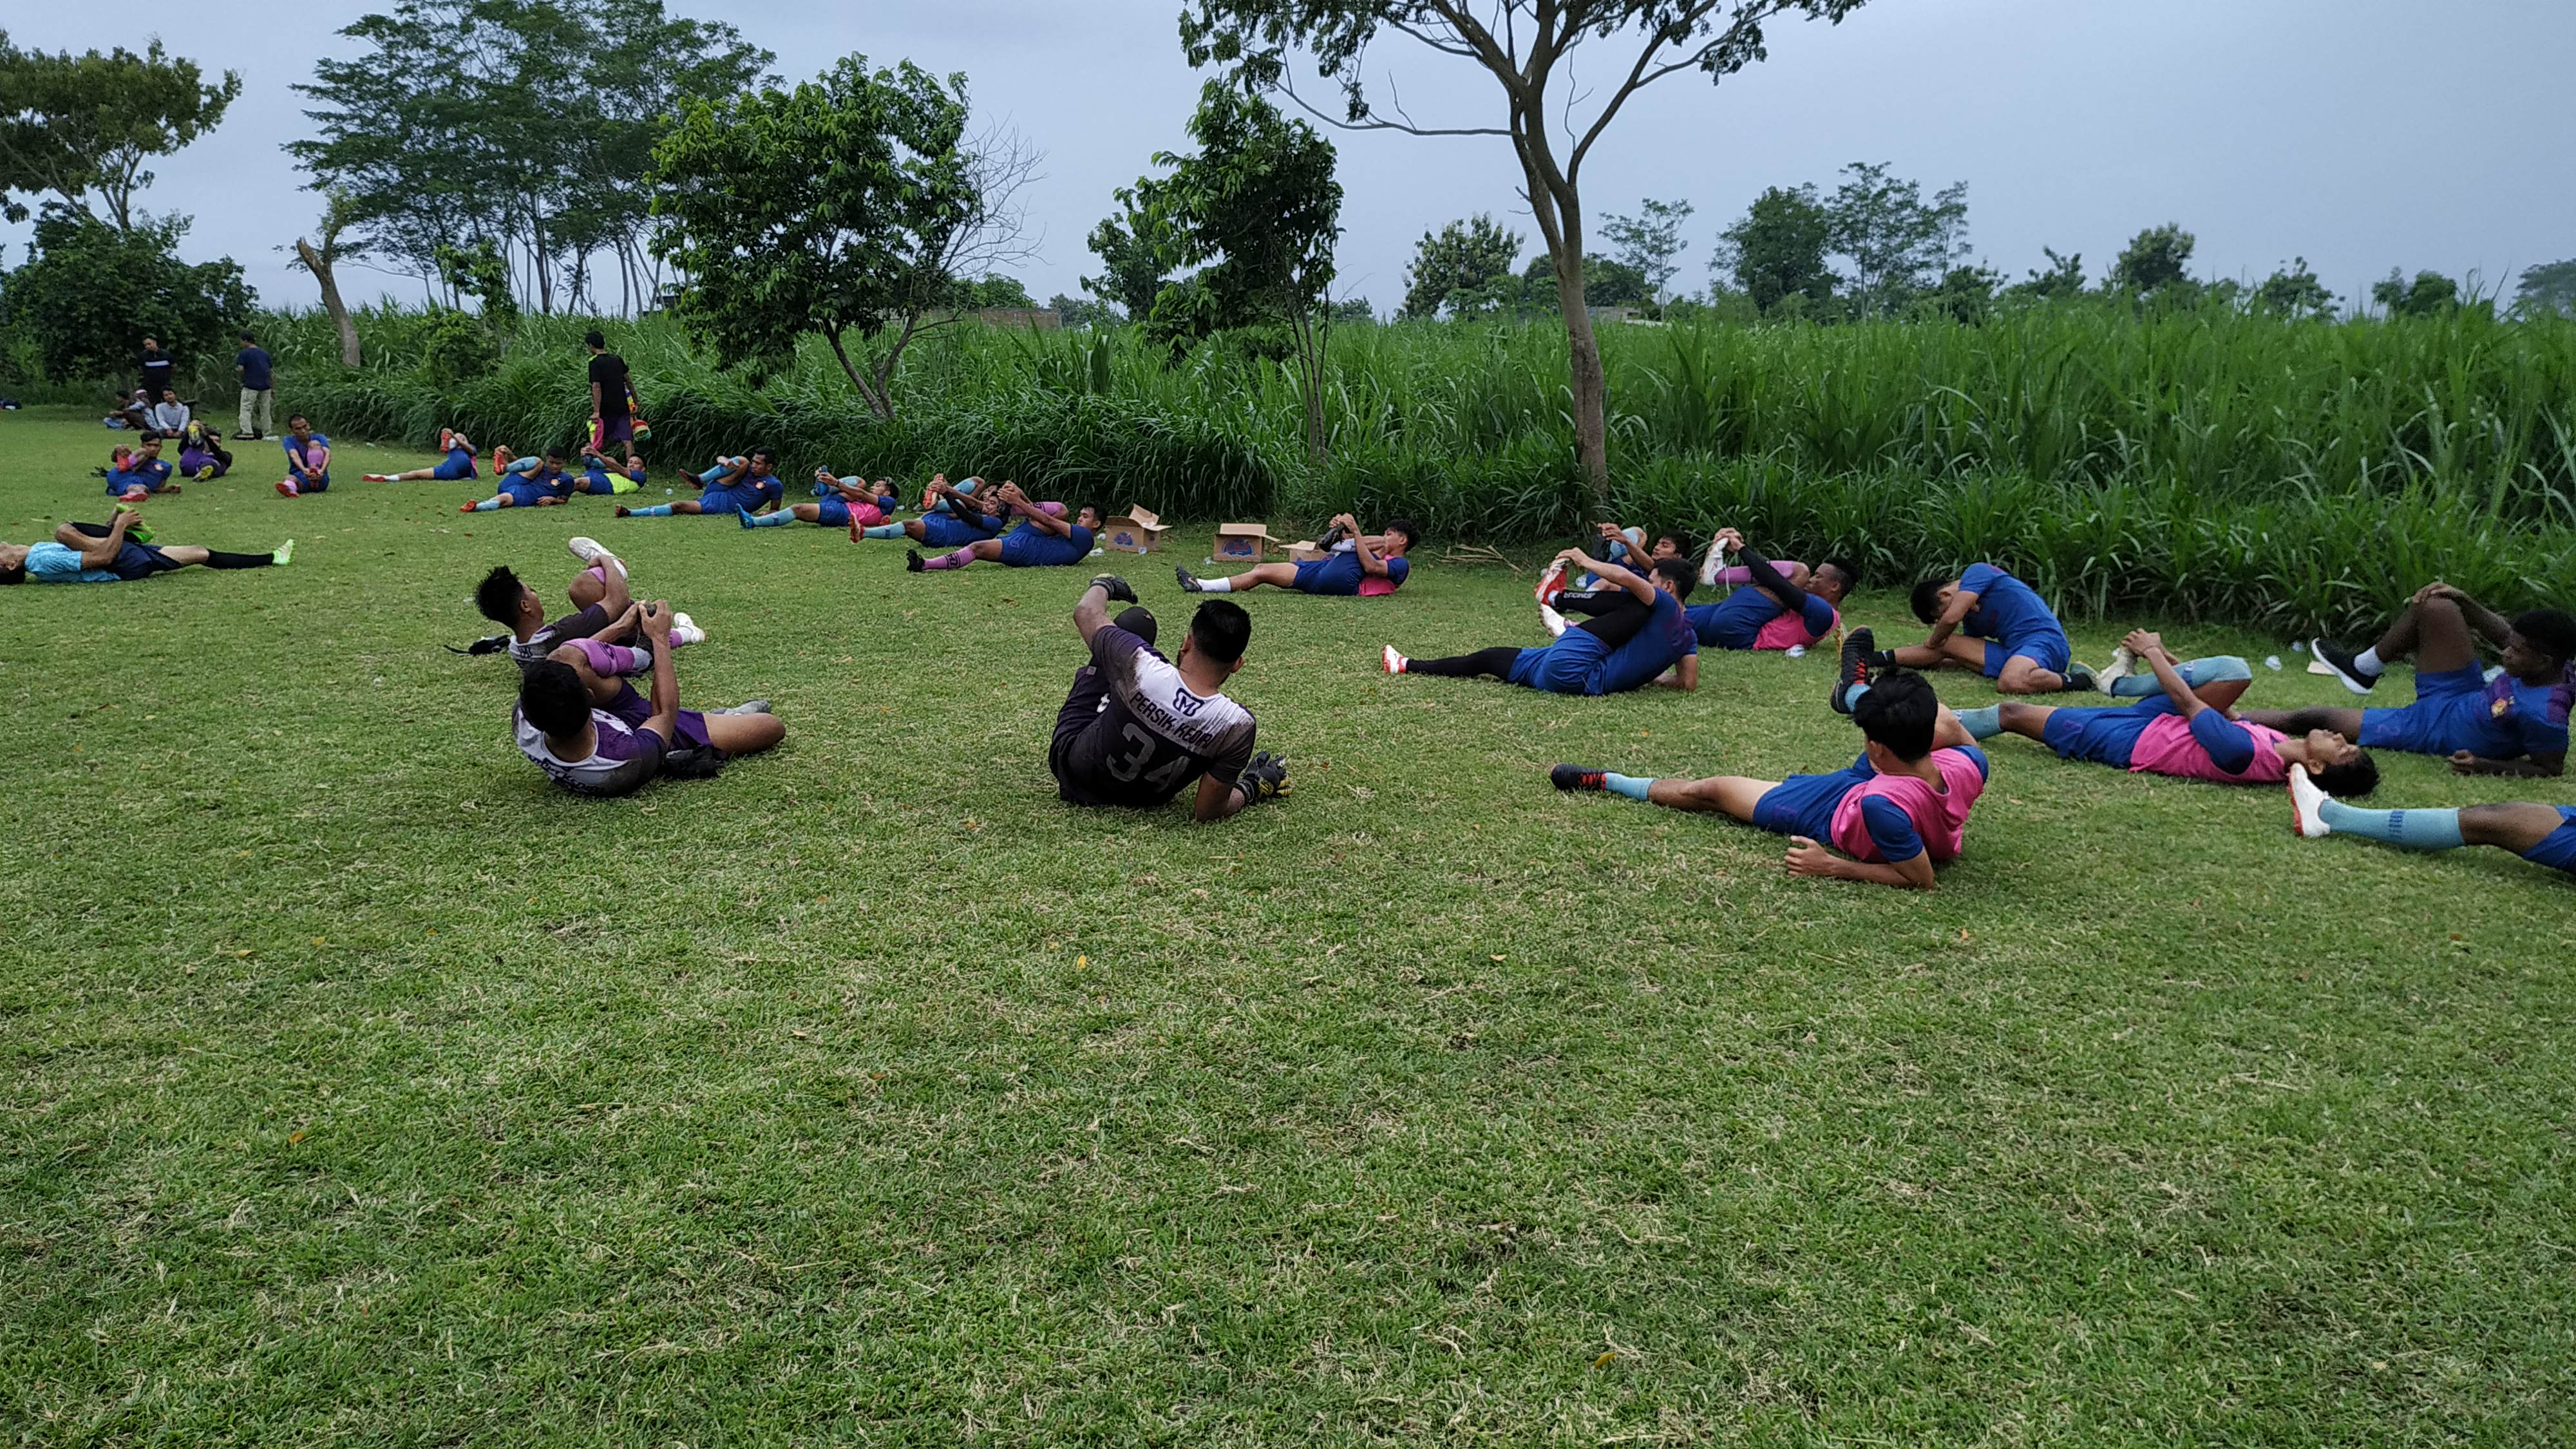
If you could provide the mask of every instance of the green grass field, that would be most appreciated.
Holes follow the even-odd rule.
[[[2354,841],[2294,842],[2283,795],[2125,776],[2005,738],[1965,856],[1931,896],[1785,878],[1779,840],[1745,827],[1548,789],[1547,763],[1774,776],[1847,764],[1858,736],[1823,706],[1826,660],[1709,655],[1700,692],[1586,700],[1376,672],[1381,639],[1420,653],[1534,638],[1525,572],[1430,564],[1392,601],[1253,596],[1254,649],[1234,688],[1293,767],[1294,795],[1227,824],[1071,811],[1054,800],[1043,739],[1081,650],[1067,620],[1079,570],[906,576],[899,547],[690,519],[614,521],[605,503],[460,518],[461,485],[363,485],[359,472],[427,459],[344,444],[328,496],[277,499],[274,445],[243,444],[237,473],[148,510],[164,541],[299,550],[289,569],[0,593],[0,694],[19,741],[0,766],[0,1437],[22,1444],[1470,1443],[2553,1444],[2576,1437],[2575,901],[2565,881],[2492,851],[2425,859]],[[769,696],[791,732],[780,752],[606,804],[555,794],[507,740],[508,665],[441,651],[485,631],[466,596],[495,562],[559,589],[570,533],[595,533],[714,636],[678,659],[692,703]],[[0,417],[0,526],[18,542],[105,512],[95,421],[36,409]],[[2461,782],[2432,760],[2382,756],[2388,804],[2576,798],[2566,782]],[[2251,703],[2341,700],[2277,640],[2178,628],[2176,647],[2289,658]],[[1168,566],[1204,552],[1188,545],[1129,571],[1170,628],[1185,614]],[[1901,596],[1877,593],[1852,618],[1902,621]]]

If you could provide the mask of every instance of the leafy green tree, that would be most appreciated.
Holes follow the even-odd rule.
[[[1149,179],[1115,192],[1123,214],[1100,221],[1088,238],[1089,248],[1103,261],[1103,276],[1081,278],[1083,289],[1140,321],[1150,314],[1173,269],[1174,240],[1168,222],[1158,208],[1159,184]]]
[[[2049,264],[2047,268],[2030,270],[2025,281],[2005,289],[2004,296],[2018,301],[2049,301],[2081,295],[2086,289],[2081,253],[2060,255],[2051,248],[2043,247],[2043,252]]]
[[[1088,298],[1078,298],[1060,293],[1050,298],[1045,306],[1059,314],[1060,325],[1067,328],[1098,328],[1116,326],[1124,322],[1126,317],[1113,305]]]
[[[665,224],[653,245],[687,279],[673,308],[694,335],[712,344],[728,365],[772,365],[790,356],[800,335],[819,331],[868,409],[881,419],[895,416],[894,379],[908,345],[937,312],[954,308],[961,259],[990,210],[963,142],[968,110],[963,76],[939,80],[910,63],[871,72],[864,57],[851,55],[817,80],[786,90],[766,88],[718,100],[689,99],[655,152],[653,214]]]
[[[1593,309],[1617,307],[1643,308],[1654,305],[1653,291],[1645,274],[1631,264],[1597,255],[1586,258],[1584,306]],[[1533,258],[1522,273],[1522,292],[1528,314],[1546,314],[1557,307],[1553,262],[1547,258]]]
[[[2163,293],[2188,283],[2187,266],[2196,248],[2196,238],[2178,224],[2171,223],[2139,232],[2113,265],[2108,283],[2111,289],[2141,296]]]
[[[2515,310],[2525,316],[2576,317],[2576,259],[2529,267],[2520,275]]]
[[[1038,311],[1037,304],[1020,281],[1010,276],[994,275],[961,284],[961,305],[970,310],[990,309]]]
[[[1774,311],[1786,298],[1801,298],[1800,315],[1810,315],[1833,298],[1838,279],[1825,262],[1833,231],[1832,216],[1811,185],[1789,189],[1769,187],[1751,204],[1746,215],[1720,234],[1722,245],[1716,263],[1725,267],[1739,289],[1766,315]]]
[[[2283,318],[2323,320],[2332,318],[2338,300],[2334,292],[2326,288],[2302,255],[2275,272],[2251,294],[2250,303],[2253,310]]]
[[[1366,297],[1349,297],[1332,302],[1330,309],[1330,320],[1336,325],[1365,325],[1375,323],[1378,319],[1372,303]]]
[[[1219,66],[1251,86],[1281,89],[1313,113],[1344,127],[1428,136],[1494,136],[1508,139],[1522,168],[1524,192],[1555,272],[1559,311],[1567,331],[1574,439],[1579,466],[1600,512],[1608,511],[1606,381],[1596,338],[1585,310],[1586,216],[1581,190],[1585,164],[1637,92],[1670,76],[1695,72],[1715,84],[1766,55],[1766,25],[1799,14],[1837,22],[1864,0],[1187,0],[1180,24],[1185,53],[1194,66]],[[1368,99],[1363,67],[1380,36],[1416,42],[1429,54],[1476,66],[1500,92],[1492,124],[1450,125],[1419,122],[1397,103],[1383,114]],[[1341,93],[1337,116],[1298,97],[1288,63],[1292,51],[1304,51],[1318,75]],[[1577,61],[1615,47],[1625,48],[1605,65],[1580,66],[1597,87],[1586,92],[1576,77]]]
[[[84,209],[93,193],[103,201],[109,223],[131,233],[141,224],[133,200],[154,178],[144,167],[151,158],[175,153],[215,127],[240,91],[240,78],[231,70],[209,83],[195,61],[168,56],[156,38],[139,55],[119,47],[105,54],[92,50],[79,55],[18,50],[0,31],[0,209],[12,222],[26,219],[28,208],[14,197],[50,195],[68,206]]]
[[[1939,284],[1922,297],[1921,303],[1933,313],[1967,325],[1981,325],[1992,312],[1995,299],[2004,282],[2002,274],[1982,266],[1953,266],[1944,274]]]
[[[1156,156],[1169,174],[1152,185],[1170,229],[1175,264],[1198,268],[1185,285],[1166,284],[1147,321],[1149,335],[1177,346],[1227,330],[1278,325],[1287,330],[1305,404],[1310,453],[1324,455],[1322,324],[1327,323],[1343,189],[1335,177],[1336,149],[1305,122],[1288,118],[1266,100],[1211,79],[1187,128],[1200,149],[1195,154]]]
[[[2462,306],[2461,289],[2456,281],[2440,273],[2428,270],[2420,271],[2410,284],[2399,270],[2393,268],[2390,275],[2373,286],[2372,299],[2393,317],[2421,318],[2438,316],[2457,311]]]
[[[1965,182],[1953,183],[1925,202],[1918,182],[1890,176],[1886,164],[1856,162],[1843,168],[1844,181],[1824,204],[1829,221],[1829,249],[1851,261],[1850,299],[1862,315],[1894,315],[1919,295],[1938,287],[1955,263],[1964,260],[1967,211]]]
[[[49,203],[35,216],[30,261],[0,277],[0,325],[31,340],[48,378],[68,382],[124,374],[145,335],[161,340],[166,350],[183,359],[221,352],[233,329],[248,319],[253,299],[239,265],[229,259],[192,265],[177,258],[176,247],[187,226],[185,220],[136,218],[123,228],[58,201]]]
[[[1649,198],[1642,202],[1639,214],[1633,217],[1613,214],[1604,217],[1603,234],[1615,248],[1613,255],[1619,263],[1641,275],[1650,303],[1660,304],[1667,297],[1670,282],[1679,269],[1678,257],[1688,247],[1680,232],[1694,210],[1688,201],[1665,202]]]
[[[1407,290],[1401,314],[1411,319],[1437,315],[1456,293],[1479,298],[1498,280],[1509,278],[1523,243],[1520,236],[1497,225],[1490,216],[1482,213],[1422,235],[1407,274]]]

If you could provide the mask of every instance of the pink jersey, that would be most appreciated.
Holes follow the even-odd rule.
[[[1911,775],[1878,774],[1866,784],[1845,794],[1833,814],[1833,843],[1845,853],[1866,863],[1880,859],[1862,819],[1862,802],[1873,795],[1886,798],[1903,810],[1924,842],[1926,853],[1935,863],[1953,860],[1961,853],[1965,825],[1973,805],[1985,787],[1985,775],[1971,756],[1956,748],[1934,750],[1932,757],[1944,784],[1940,790]]]
[[[1763,625],[1757,633],[1753,649],[1758,650],[1784,650],[1791,647],[1807,645],[1830,634],[1840,626],[1839,611],[1834,611],[1831,624],[1821,633],[1809,631],[1801,612],[1785,611]]]
[[[2146,725],[2132,748],[2130,770],[2179,778],[2235,784],[2280,784],[2288,778],[2289,762],[2272,746],[2286,737],[2284,732],[2243,721],[2230,722],[2249,736],[2253,745],[2253,761],[2242,774],[2226,774],[2191,732],[2187,721],[2179,714],[2159,716]]]
[[[886,522],[886,515],[875,501],[853,502],[846,504],[854,526],[861,528],[876,527]]]

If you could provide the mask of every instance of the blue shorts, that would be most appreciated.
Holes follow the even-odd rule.
[[[1016,530],[1003,538],[999,562],[1012,567],[1065,566],[1081,563],[1088,558],[1089,550],[1072,537],[1055,535],[1031,528],[1026,530]]]
[[[459,459],[451,457],[435,466],[432,476],[435,481],[456,481],[478,477],[478,472],[472,458]]]
[[[1295,565],[1295,576],[1292,587],[1298,591],[1318,596],[1356,596],[1365,573],[1354,553],[1341,553]]]
[[[845,528],[850,525],[851,519],[847,501],[836,495],[828,495],[818,499],[818,523],[824,526]]]
[[[1999,678],[2010,659],[2017,656],[2031,659],[2040,668],[2063,675],[2071,663],[2071,645],[2062,632],[2049,631],[2031,634],[2008,642],[1986,641],[1983,675],[1991,679]]]
[[[990,528],[973,526],[947,514],[927,514],[920,519],[924,532],[923,541],[925,545],[938,548],[957,548],[995,537],[999,527]]]
[[[330,479],[327,471],[318,477],[310,480],[295,478],[299,494],[319,493],[327,491],[330,485]]]
[[[2043,727],[2043,743],[2064,758],[2126,768],[2131,765],[2137,741],[2153,719],[2178,712],[2170,699],[2160,697],[2128,706],[2104,708],[2055,708]]]
[[[2559,810],[2563,823],[2539,844],[2521,855],[2524,860],[2576,876],[2576,807],[2560,806]]]
[[[118,555],[108,568],[122,581],[138,581],[157,573],[175,570],[183,566],[166,557],[159,548],[127,540],[122,543]]]
[[[709,487],[702,490],[699,500],[701,514],[715,515],[756,512],[767,497],[765,490],[755,485],[746,485]]]
[[[1509,683],[1546,692],[1569,695],[1586,695],[1588,679],[1612,651],[1595,635],[1578,628],[1569,628],[1551,647],[1522,649],[1507,677]]]
[[[1753,824],[1781,835],[1801,835],[1825,844],[1831,841],[1834,814],[1845,794],[1875,778],[1875,772],[1864,764],[1859,764],[1825,775],[1793,776],[1764,793],[1756,803]]]
[[[2462,749],[2479,750],[2488,744],[2484,722],[2486,682],[2482,668],[2474,664],[2456,670],[2416,675],[2416,702],[2405,707],[2364,709],[2360,743],[2364,748],[2383,747],[2409,752],[2446,756]]]

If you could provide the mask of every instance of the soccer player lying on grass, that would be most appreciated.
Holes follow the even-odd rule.
[[[69,521],[58,526],[51,541],[29,545],[0,544],[0,586],[36,583],[96,583],[144,580],[152,575],[194,565],[224,570],[286,565],[294,550],[291,538],[272,553],[230,553],[192,545],[152,544],[138,512],[120,508],[108,526]]]
[[[993,493],[997,503],[1023,520],[1004,537],[980,539],[939,558],[924,560],[917,550],[907,550],[906,568],[912,572],[963,568],[976,561],[998,562],[1011,567],[1072,566],[1088,559],[1103,515],[1096,505],[1084,505],[1071,523],[1066,522],[1066,506],[1059,502],[1034,502],[1014,483],[1005,483]]]
[[[640,616],[634,609],[625,565],[594,540],[579,536],[568,541],[568,548],[588,565],[566,590],[576,612],[549,623],[541,597],[505,566],[493,569],[476,589],[476,607],[483,616],[511,631],[509,635],[481,641],[466,652],[481,653],[502,647],[523,667],[543,660],[563,644],[592,637],[608,644],[641,646]],[[684,613],[674,614],[671,638],[675,646],[703,642],[706,634]],[[630,667],[608,671],[621,674],[649,670],[650,655],[640,648]]]
[[[1408,551],[1418,539],[1419,526],[1408,520],[1390,520],[1382,534],[1365,535],[1353,515],[1339,514],[1331,523],[1325,557],[1300,563],[1278,562],[1259,565],[1239,575],[1203,580],[1176,566],[1176,577],[1183,590],[1195,593],[1243,592],[1265,585],[1321,596],[1379,596],[1395,592],[1409,576]]]
[[[933,548],[954,549],[997,536],[1007,518],[993,501],[994,490],[975,491],[980,479],[969,479],[966,485],[950,485],[941,474],[925,486],[923,515],[899,522],[883,522],[854,529],[853,541],[903,538]]]
[[[362,474],[363,481],[378,482],[419,481],[460,481],[478,476],[475,448],[470,439],[458,429],[441,428],[439,450],[445,455],[443,461],[433,467],[388,474]],[[504,466],[506,450],[496,449],[496,468]]]
[[[626,451],[623,466],[613,468],[605,456],[594,450],[585,450],[583,454],[584,471],[581,480],[575,485],[572,492],[597,496],[613,496],[637,492],[650,478],[639,454],[630,446]]]
[[[2292,767],[2289,783],[2299,835],[2309,839],[2347,833],[2417,851],[2440,852],[2477,844],[2509,850],[2526,861],[2576,876],[2576,807],[2531,803],[2508,803],[2457,808],[2405,809],[2361,809],[2332,798],[2302,767]]]
[[[801,502],[765,515],[739,514],[739,522],[746,528],[785,526],[799,522],[848,530],[853,542],[863,538],[863,530],[884,524],[899,502],[884,479],[872,484],[862,477],[839,478],[818,467],[815,485],[819,501]]]
[[[618,505],[616,517],[655,517],[754,513],[783,500],[783,481],[776,476],[776,450],[763,446],[746,455],[724,460],[697,478],[701,491],[697,499],[637,508]]]
[[[1222,820],[1285,790],[1284,760],[1252,750],[1257,729],[1253,715],[1221,692],[1225,681],[1239,668],[1251,634],[1251,617],[1230,600],[1201,603],[1173,661],[1166,659],[1127,623],[1140,610],[1129,610],[1114,624],[1106,611],[1110,600],[1135,601],[1133,590],[1116,575],[1099,575],[1087,586],[1074,609],[1074,623],[1091,655],[1076,675],[1051,737],[1048,760],[1062,799],[1073,805],[1158,808],[1196,780],[1193,816],[1201,822]]]
[[[107,495],[135,504],[156,493],[179,494],[183,489],[172,480],[172,465],[161,457],[162,439],[156,434],[147,433],[134,448],[120,446],[113,450],[110,466],[105,475]]]
[[[580,795],[627,795],[660,775],[699,779],[714,774],[728,756],[767,750],[783,740],[784,728],[762,700],[707,713],[679,709],[671,639],[675,620],[666,602],[640,605],[640,625],[651,648],[651,698],[649,702],[613,671],[615,650],[592,638],[566,643],[524,670],[512,723],[517,747],[559,785]]]
[[[1561,790],[1603,790],[1679,810],[1720,813],[1792,838],[1784,861],[1791,874],[1932,890],[1935,865],[1958,857],[1969,812],[1987,784],[1988,762],[1965,728],[1919,674],[1895,671],[1869,684],[1862,669],[1836,690],[1868,741],[1854,765],[1827,775],[1797,776],[1777,782],[1735,776],[1649,779],[1561,764],[1552,767],[1550,780]],[[1818,841],[1829,841],[1850,859],[1830,854]]]
[[[1700,577],[1703,583],[1722,582],[1741,573],[1742,579],[1722,601],[1687,607],[1685,614],[1702,646],[1732,650],[1783,650],[1815,643],[1840,627],[1839,605],[1856,582],[1859,567],[1847,559],[1827,558],[1811,572],[1801,563],[1775,564],[1749,548],[1735,529],[1726,528],[1713,540]],[[1735,549],[1744,561],[1735,569],[1718,568],[1720,549]]]
[[[1924,643],[1881,652],[1872,665],[1929,669],[1952,665],[1977,670],[1990,679],[2002,694],[2034,694],[2093,690],[2093,673],[2072,661],[2071,647],[2059,619],[2028,585],[1992,565],[1979,562],[1955,579],[1925,579],[1912,590],[1912,612],[1931,629]]]
[[[2045,743],[2062,758],[2099,763],[2136,772],[2223,783],[2270,785],[2286,781],[2293,766],[2305,766],[2324,789],[2337,796],[2364,796],[2377,786],[2378,770],[2369,755],[2347,737],[2319,727],[2297,737],[2231,718],[2228,712],[2252,682],[2250,665],[2236,657],[2199,660],[2198,681],[2188,679],[2156,634],[2141,630],[2130,633],[2123,647],[2149,668],[2162,691],[2156,698],[2125,706],[2055,707],[2009,701],[1960,715],[1971,734],[1982,740],[2003,731]]]
[[[305,415],[295,414],[288,418],[289,431],[280,440],[287,462],[287,475],[274,486],[282,496],[293,498],[308,494],[326,492],[329,486],[330,441],[327,436],[315,433]]]
[[[549,450],[535,468],[522,469],[514,465],[503,470],[499,476],[499,490],[493,497],[464,503],[458,511],[465,513],[493,511],[515,507],[559,506],[568,502],[577,484],[566,470],[564,453],[559,448]]]
[[[1604,695],[1636,689],[1650,682],[1667,682],[1686,691],[1696,688],[1698,644],[1681,607],[1695,583],[1689,564],[1678,557],[1659,561],[1646,576],[1568,548],[1558,556],[1558,564],[1585,567],[1619,592],[1582,624],[1562,630],[1551,645],[1532,648],[1501,646],[1443,659],[1413,659],[1383,645],[1381,662],[1387,673],[1466,677],[1485,675],[1521,686],[1558,694]],[[1668,669],[1676,671],[1670,681],[1661,680]]]
[[[2246,718],[2293,733],[2324,727],[2357,739],[2361,745],[2448,756],[2455,773],[2557,777],[2562,774],[2568,745],[2571,696],[2576,698],[2576,618],[2556,609],[2534,609],[2507,620],[2451,586],[2437,582],[2424,587],[2373,648],[2355,655],[2319,638],[2311,648],[2356,693],[2366,694],[2376,685],[2387,662],[2412,653],[2416,664],[2415,703],[2397,708],[2248,711]],[[2481,636],[2498,644],[2503,673],[2490,683],[2480,666],[2476,641]]]

